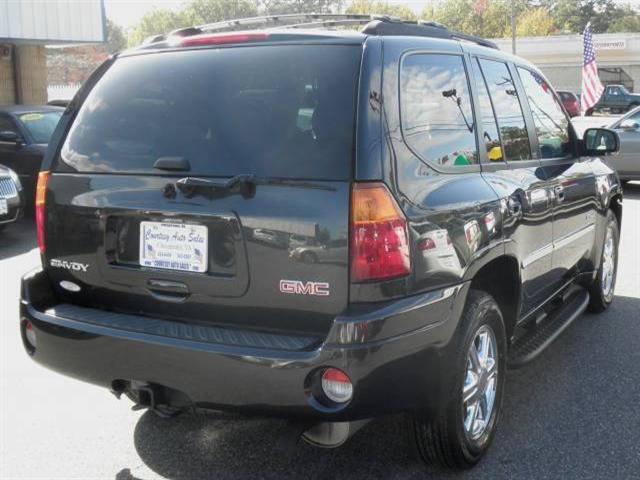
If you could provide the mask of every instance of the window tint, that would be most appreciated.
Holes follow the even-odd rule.
[[[47,144],[57,125],[62,115],[62,111],[54,111],[52,112],[33,112],[19,115],[18,117],[20,121],[29,132],[35,143]]]
[[[460,166],[478,163],[474,123],[467,78],[462,57],[450,55],[410,55],[404,59],[401,75],[401,105],[402,129],[407,142],[422,159],[439,165]]]
[[[488,60],[479,60],[496,113],[506,161],[525,160],[531,158],[530,147],[524,118],[519,101],[517,91],[509,71],[505,63]]]
[[[0,131],[9,131],[13,132],[18,133],[16,128],[13,123],[10,119],[4,116],[0,116]]]
[[[122,57],[106,72],[85,101],[62,148],[60,168],[84,171],[164,173],[153,169],[154,162],[160,157],[182,157],[190,163],[190,175],[231,176],[244,173],[270,177],[344,180],[351,176],[357,87],[362,49],[358,46],[281,45],[194,50]]]
[[[482,121],[484,131],[483,138],[489,161],[495,162],[498,161],[503,161],[502,147],[501,147],[497,123],[491,102],[483,76],[476,59],[472,60],[473,71],[478,93],[479,105],[477,115]]]
[[[569,131],[569,122],[561,106],[555,97],[553,91],[541,75],[519,66],[518,70],[533,117],[542,158],[553,158],[564,157],[572,153]]]

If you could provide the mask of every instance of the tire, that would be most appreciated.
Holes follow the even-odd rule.
[[[592,108],[587,110],[586,109],[585,116],[592,116],[595,110]]]
[[[461,321],[460,338],[453,357],[454,371],[449,386],[445,391],[446,399],[439,413],[435,417],[419,412],[413,413],[412,424],[417,450],[424,463],[455,469],[467,469],[477,464],[489,447],[494,437],[501,409],[506,369],[506,338],[503,318],[499,306],[489,294],[481,291],[470,290]],[[473,379],[468,370],[471,366],[470,356],[472,349],[477,350],[480,335],[485,333],[489,336],[493,333],[493,363],[497,368],[495,372],[495,386],[493,404],[489,409],[488,421],[484,422],[484,427],[474,432],[475,421],[467,422],[472,428],[465,427],[465,420],[469,420],[475,401],[465,402],[463,397],[466,383]],[[476,382],[480,382],[491,391],[491,375],[486,372],[492,369],[488,368]]]
[[[598,313],[605,311],[613,301],[617,274],[618,249],[619,237],[619,228],[616,216],[611,210],[608,210],[605,238],[603,243],[600,263],[596,277],[589,288],[590,298],[589,309],[591,312]]]

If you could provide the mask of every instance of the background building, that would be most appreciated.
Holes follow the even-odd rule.
[[[101,43],[106,41],[106,18],[104,12],[103,0],[87,0],[72,2],[65,0],[0,0],[0,104],[41,104],[47,102],[47,71],[45,45],[55,45],[93,43]]]
[[[530,61],[539,67],[556,89],[572,91],[578,93],[581,89],[582,47],[582,35],[565,35],[563,36],[533,37],[517,38],[516,53]],[[632,92],[640,92],[640,33],[617,33],[615,34],[600,34],[594,35],[594,40],[600,79],[604,85],[613,84],[623,84]],[[501,50],[511,52],[511,39],[500,39],[496,41]]]

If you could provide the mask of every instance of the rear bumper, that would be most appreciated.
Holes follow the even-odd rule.
[[[270,344],[267,338],[265,348],[257,348],[254,342],[216,343],[216,336],[186,332],[176,323],[117,314],[106,314],[101,310],[81,309],[71,318],[58,313],[68,311],[56,303],[45,272],[35,271],[22,278],[21,321],[30,320],[36,333],[37,347],[31,354],[34,360],[57,372],[110,389],[116,380],[147,382],[180,391],[199,407],[264,415],[339,420],[351,420],[407,410],[437,408],[448,377],[448,348],[454,338],[468,288],[467,284],[375,306],[355,306],[335,319],[327,338],[302,349],[294,349],[296,341]],[[354,386],[354,396],[346,406],[331,409],[322,407],[305,390],[305,383],[316,370],[330,366],[340,368],[349,375]],[[236,339],[251,333],[236,331]],[[169,322],[177,328],[158,328]],[[278,344],[285,348],[274,348]]]

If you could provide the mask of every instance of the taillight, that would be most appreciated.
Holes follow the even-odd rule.
[[[38,176],[36,191],[35,206],[36,226],[37,240],[40,253],[45,253],[45,236],[44,232],[45,224],[45,208],[47,187],[50,176],[50,171],[41,171]]]
[[[355,183],[352,188],[351,209],[351,281],[357,282],[389,280],[409,274],[411,268],[407,224],[405,217],[386,186],[381,183]]]
[[[206,34],[187,37],[179,37],[176,41],[177,45],[182,47],[191,46],[220,45],[224,44],[243,43],[266,40],[268,37],[268,33],[256,33],[252,33]]]

